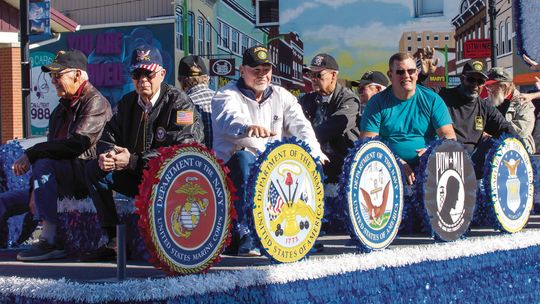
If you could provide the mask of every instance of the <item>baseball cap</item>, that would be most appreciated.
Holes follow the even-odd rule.
[[[273,65],[268,51],[265,47],[259,46],[253,46],[253,47],[246,49],[246,50],[243,54],[243,56],[242,65],[246,65],[251,67],[255,67],[262,64],[268,64]]]
[[[368,84],[375,83],[387,87],[389,82],[387,77],[381,72],[377,71],[369,71],[365,73],[364,74],[360,80],[351,82],[352,86],[361,87]]]
[[[475,75],[480,75],[482,78],[487,79],[488,77],[484,69],[484,64],[480,61],[468,61],[464,66],[462,72],[462,74],[467,76],[470,75],[477,74]]]
[[[178,68],[178,76],[188,77],[199,76],[208,74],[207,68],[202,57],[195,55],[191,55],[184,57],[180,60]]]
[[[303,69],[303,72],[310,71],[320,71],[326,69],[339,70],[339,67],[336,61],[331,55],[323,53],[320,53],[315,56],[312,60],[309,66]]]
[[[500,82],[512,82],[513,78],[512,76],[501,67],[492,67],[488,72],[488,80],[486,81],[486,85],[495,83]]]
[[[41,67],[41,70],[46,73],[68,69],[78,69],[82,70],[87,71],[87,58],[84,53],[78,50],[62,51],[64,50],[58,52],[52,63]]]
[[[163,65],[162,57],[159,51],[154,47],[150,45],[145,44],[137,46],[133,51],[131,59],[130,72],[132,72],[137,69],[145,69],[151,71],[155,71]]]

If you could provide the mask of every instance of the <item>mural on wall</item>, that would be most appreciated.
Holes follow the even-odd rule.
[[[164,24],[150,24],[135,26],[81,30],[75,33],[63,34],[58,42],[42,46],[31,51],[32,68],[31,73],[32,84],[31,105],[31,113],[32,135],[44,135],[47,129],[49,116],[58,103],[58,98],[49,76],[41,72],[41,66],[52,62],[57,52],[64,49],[79,49],[88,56],[88,72],[90,81],[109,101],[114,108],[123,95],[134,89],[129,72],[129,68],[132,50],[137,46],[144,43],[152,45],[161,51],[166,72],[165,82],[174,85],[174,37],[169,33],[174,32],[174,23],[166,23]]]
[[[331,1],[315,0],[298,0],[296,1],[280,1],[280,32],[287,32],[291,31],[299,33],[304,43],[304,63],[309,64],[310,60],[318,53],[328,53],[335,57],[340,67],[340,78],[351,79],[359,79],[363,73],[369,70],[378,70],[384,72],[388,70],[388,59],[391,55],[399,50],[399,41],[403,32],[410,31],[453,31],[450,20],[458,14],[459,1],[445,0],[436,1],[444,4],[444,12],[443,16],[415,18],[414,7],[416,0],[335,0]],[[440,53],[436,57],[443,57]],[[440,66],[445,61],[440,61]]]

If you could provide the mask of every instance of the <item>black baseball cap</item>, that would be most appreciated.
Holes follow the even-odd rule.
[[[259,65],[265,64],[269,64],[273,66],[270,55],[268,51],[265,47],[261,46],[254,46],[245,50],[243,56],[242,65],[246,65],[251,67],[255,67]]]
[[[310,66],[307,67],[303,69],[303,72],[310,71],[320,71],[326,69],[339,70],[339,67],[336,61],[331,55],[323,53],[320,53],[315,56],[312,60]]]
[[[202,57],[195,55],[191,55],[184,57],[180,60],[178,68],[178,76],[187,77],[192,77],[197,76],[208,75],[207,67]]]
[[[351,82],[352,86],[359,87],[365,86],[365,85],[373,83],[382,85],[383,86],[388,86],[389,81],[387,77],[381,72],[377,71],[369,71],[365,73],[364,74],[360,80]]]
[[[475,74],[485,79],[488,79],[488,75],[486,73],[484,69],[484,64],[480,61],[468,61],[464,66],[462,72],[462,74],[467,76]]]
[[[87,72],[87,58],[85,54],[78,50],[74,50],[66,51],[60,50],[57,54],[55,58],[51,64],[45,65],[41,67],[41,70],[46,73],[64,70],[65,69],[79,69]]]

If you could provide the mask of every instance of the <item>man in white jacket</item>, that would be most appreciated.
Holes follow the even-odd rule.
[[[230,170],[229,176],[232,180],[237,191],[238,199],[234,202],[238,217],[237,223],[233,230],[233,235],[237,236],[240,240],[237,254],[243,256],[256,256],[260,253],[252,233],[248,227],[248,216],[245,211],[249,210],[252,203],[246,200],[245,184],[249,175],[250,165],[256,161],[257,151],[264,151],[267,143],[273,141],[280,140],[284,137],[294,136],[306,142],[310,147],[314,157],[319,157],[321,162],[326,162],[327,158],[322,152],[310,122],[306,119],[296,98],[284,88],[270,84],[273,65],[267,49],[261,46],[254,46],[244,52],[240,72],[241,78],[236,82],[232,82],[222,88],[217,92],[212,101],[212,126],[214,131],[213,146],[219,158],[223,159]]]

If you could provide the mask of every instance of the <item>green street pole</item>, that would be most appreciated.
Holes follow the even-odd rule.
[[[184,56],[188,56],[189,54],[189,47],[188,28],[188,0],[184,0],[183,3],[183,30],[184,52]]]
[[[445,45],[445,50],[444,54],[445,58],[445,86],[447,89],[449,85],[448,72],[448,45]]]

